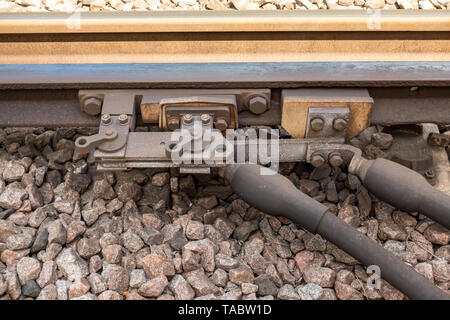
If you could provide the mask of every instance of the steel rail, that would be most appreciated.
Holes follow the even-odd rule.
[[[175,11],[153,12],[87,12],[65,13],[26,13],[0,14],[0,33],[14,34],[19,33],[136,33],[147,32],[151,33],[166,32],[279,32],[306,31],[450,31],[450,14],[445,10],[428,11],[420,10],[410,10],[406,12],[401,10],[330,10],[304,11],[257,11],[211,11],[191,12]]]
[[[115,89],[138,88],[136,89],[157,88],[288,88],[319,86],[332,87],[361,87],[416,86],[450,86],[450,61],[432,62],[415,61],[417,62],[351,62],[317,63],[198,63],[138,64],[58,64],[0,65],[0,89],[80,89],[84,88]]]
[[[0,64],[47,64],[60,63],[64,64],[99,63],[179,63],[220,62],[308,62],[359,61],[450,61],[450,14],[447,10],[433,11],[372,11],[322,11],[291,12],[284,11],[266,12],[203,12],[117,13],[33,14],[0,14]]]

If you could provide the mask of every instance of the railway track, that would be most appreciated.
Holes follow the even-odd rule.
[[[133,298],[162,296],[189,299],[196,297],[302,299],[320,288],[319,298],[381,298],[448,299],[448,258],[450,199],[450,169],[448,151],[450,124],[450,14],[446,12],[386,12],[376,15],[359,12],[258,12],[75,14],[6,14],[0,16],[0,94],[1,160],[0,235],[1,259],[6,268],[7,298],[18,299],[33,295],[48,299],[57,285],[10,270],[15,261],[7,258],[16,251],[32,249],[24,263],[39,265],[51,251],[52,237],[59,234],[60,251],[51,260],[68,281],[79,275],[91,287],[79,296],[125,299],[131,290]],[[127,277],[140,275],[142,284],[104,282],[107,289],[97,292],[93,284],[95,277],[108,279],[108,271],[99,269],[74,275],[64,256],[85,265],[87,259],[104,259]],[[381,277],[400,291],[383,282],[379,288],[356,285],[367,275],[359,264],[381,268]],[[131,269],[110,256],[103,233],[116,237],[120,255],[137,261]],[[150,247],[163,255],[174,271],[156,276],[149,266],[158,257],[146,254]],[[219,242],[213,261],[190,247],[212,242]],[[262,169],[247,162],[263,164],[289,177],[260,174]],[[56,211],[45,224],[34,222],[43,210]],[[120,214],[124,229],[112,231],[110,223]],[[174,283],[187,280],[188,294],[179,294]],[[44,246],[33,249],[42,232],[49,229]],[[37,229],[28,242],[22,225]],[[256,240],[262,247],[253,256],[247,250]],[[148,288],[160,285],[155,279],[168,282],[158,294]],[[210,290],[201,291],[198,281],[208,281]],[[83,283],[64,284],[76,291]],[[232,267],[225,266],[226,255],[235,262]],[[136,221],[135,227],[125,226],[127,218]],[[36,173],[41,166],[45,172],[41,180]],[[241,287],[242,282],[252,282],[251,289]],[[187,261],[189,253],[195,258],[204,262]],[[235,278],[236,273],[249,275],[246,279]],[[256,208],[272,216],[252,211]]]

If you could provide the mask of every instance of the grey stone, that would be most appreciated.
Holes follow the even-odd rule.
[[[184,274],[187,281],[192,287],[197,297],[198,296],[203,296],[209,294],[213,294],[219,292],[219,288],[210,281],[202,269],[198,269]]]
[[[217,286],[220,287],[225,287],[227,283],[228,279],[228,275],[227,272],[222,269],[218,268],[219,269],[216,269],[211,277],[212,282]]]
[[[120,263],[121,260],[123,255],[123,249],[120,245],[116,244],[110,244],[112,245],[108,245],[102,249],[102,254],[104,258],[108,263],[112,264],[116,264]]]
[[[98,180],[94,182],[93,188],[93,192],[96,197],[101,198],[107,200],[111,200],[115,198],[116,196],[115,192],[113,188],[108,182],[106,179],[101,179],[103,180]]]
[[[56,243],[62,245],[66,244],[67,234],[66,229],[63,224],[60,220],[56,220],[48,225],[47,229],[49,234],[48,237],[48,242],[49,244]]]
[[[41,289],[36,282],[37,281],[32,280],[28,280],[22,287],[22,291],[23,295],[29,297],[33,298],[37,298],[39,296]]]
[[[268,275],[264,274],[257,277],[256,277],[254,281],[257,286],[258,284],[258,292],[257,292],[259,296],[265,296],[269,295],[276,296],[278,292],[278,288],[277,287]]]
[[[169,283],[168,282],[167,277],[163,275],[154,278],[148,281],[141,286],[138,291],[142,296],[147,297],[152,297],[152,298],[160,296]]]
[[[87,279],[89,282],[91,292],[95,294],[99,294],[107,290],[107,284],[105,280],[100,274],[96,273],[91,273],[88,277]]]
[[[56,281],[57,295],[57,299],[60,300],[67,300],[68,298],[68,291],[70,283],[70,281],[66,280],[58,280]]]
[[[83,219],[86,223],[89,226],[93,225],[97,220],[100,214],[100,210],[97,208],[89,208],[91,209],[82,210],[81,214],[83,218]]]
[[[9,161],[6,166],[3,170],[3,179],[7,182],[20,181],[26,170],[25,168],[20,162],[13,160],[14,161]]]
[[[108,289],[115,291],[121,294],[127,290],[129,286],[129,275],[128,273],[123,267],[115,265],[111,265],[107,270],[106,272],[107,276],[107,281]]]
[[[176,301],[177,300],[190,300],[194,298],[195,297],[195,293],[190,284],[180,275],[175,275],[170,282],[169,285],[170,290],[174,293]]]
[[[87,238],[83,238],[78,241],[77,246],[77,250],[80,256],[83,258],[87,259],[93,256],[101,251],[101,248],[98,240],[94,238],[89,239]]]
[[[34,238],[32,234],[28,232],[23,232],[20,234],[8,236],[6,243],[8,249],[13,250],[18,250],[25,249],[29,248],[33,244]]]
[[[299,300],[300,298],[299,296],[292,285],[288,284],[284,284],[279,290],[277,297],[278,298],[281,300]]]
[[[118,197],[122,202],[126,202],[130,200],[137,201],[141,199],[142,195],[142,191],[141,187],[137,184],[133,182],[129,182],[121,184],[117,188],[117,193]]]
[[[147,278],[143,269],[136,269],[130,272],[130,287],[133,288],[137,289],[142,286],[146,281],[147,283]]]
[[[204,197],[200,198],[197,200],[197,204],[207,210],[210,210],[217,206],[218,204],[217,198],[214,196],[210,196],[208,197]]]
[[[44,288],[41,291],[39,295],[36,299],[37,300],[57,300],[58,298],[58,293],[56,285],[52,284],[48,285]]]
[[[152,184],[158,187],[162,187],[168,183],[169,181],[170,176],[168,172],[161,172],[163,173],[158,173],[152,176]]]
[[[2,207],[6,209],[12,208],[13,209],[19,209],[22,205],[22,201],[26,199],[28,195],[27,191],[18,185],[16,184],[9,184],[6,188],[0,195],[0,207]]]
[[[222,269],[226,271],[230,271],[230,270],[238,267],[239,266],[239,262],[235,259],[227,255],[219,253],[220,254],[215,255],[215,263],[217,267]]]
[[[251,221],[245,221],[234,230],[233,234],[233,238],[234,238],[239,241],[246,241],[252,232],[257,230],[258,228],[258,224],[257,220],[253,220]]]
[[[82,259],[72,248],[67,248],[62,250],[60,254],[56,257],[56,262],[59,269],[64,275],[67,278],[72,281],[78,278],[86,277],[89,273],[88,263]]]
[[[335,271],[329,268],[314,266],[308,266],[303,271],[303,276],[304,280],[308,283],[313,283],[318,285],[322,287],[333,287],[335,281],[336,275]]]
[[[183,270],[186,272],[192,271],[198,269],[200,266],[200,261],[201,257],[200,254],[198,254],[190,250],[184,249],[183,248],[182,255],[182,262]]]
[[[198,240],[203,239],[205,234],[205,230],[204,225],[200,222],[192,220],[190,220],[187,225],[186,228],[186,237],[190,240]]]
[[[55,262],[53,261],[46,261],[45,263],[44,261],[38,280],[37,278],[37,282],[41,288],[43,288],[50,284],[54,284],[56,282],[57,278],[57,267]]]
[[[322,287],[316,284],[312,283],[308,283],[308,284],[301,286],[297,289],[297,292],[301,300],[318,300],[321,296],[323,291]]]
[[[144,228],[139,230],[138,233],[142,240],[149,246],[154,245],[162,244],[163,240],[163,236],[161,232],[151,226],[147,226]]]
[[[378,147],[383,150],[389,149],[392,145],[393,141],[393,138],[391,134],[384,133],[380,132],[381,133],[376,133],[372,134],[371,141],[371,143],[377,147]]]
[[[18,277],[22,285],[26,283],[29,280],[36,280],[39,276],[41,270],[41,266],[39,261],[37,259],[29,257],[24,257],[19,260],[19,261],[16,266],[16,269]]]
[[[317,181],[305,179],[300,179],[299,182],[299,190],[313,198],[315,196],[318,194],[320,187],[319,183]]]

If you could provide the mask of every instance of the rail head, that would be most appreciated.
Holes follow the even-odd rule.
[[[450,10],[328,10],[306,11],[229,11],[210,11],[188,12],[173,11],[155,12],[86,12],[64,13],[0,13],[0,34],[22,34],[89,33],[131,33],[202,32],[287,32],[332,31],[450,31]]]

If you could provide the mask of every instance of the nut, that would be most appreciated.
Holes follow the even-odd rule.
[[[338,131],[342,131],[346,129],[347,127],[347,122],[346,120],[341,118],[338,118],[333,121],[333,128]]]
[[[102,104],[102,100],[100,98],[96,97],[89,97],[82,102],[82,107],[83,111],[90,115],[98,115],[101,111]]]
[[[101,119],[102,123],[106,125],[111,123],[111,118],[109,114],[103,114],[101,117]]]
[[[185,124],[189,124],[192,123],[193,119],[192,115],[190,114],[185,114],[183,117],[183,121]]]
[[[342,156],[337,152],[331,152],[329,155],[329,161],[330,165],[334,167],[338,167],[342,165],[344,161],[343,160]]]
[[[180,126],[180,119],[177,117],[175,116],[168,119],[168,121],[167,128],[172,131],[178,129]]]
[[[319,118],[313,118],[310,122],[310,126],[313,131],[318,131],[322,130],[324,126],[324,122],[323,119]]]
[[[319,154],[313,154],[311,158],[311,164],[315,167],[319,167],[325,163],[325,160],[323,156]]]
[[[226,120],[222,118],[217,118],[214,124],[215,124],[215,128],[221,131],[223,131],[227,129],[228,128],[228,124]]]
[[[120,124],[126,124],[128,121],[128,115],[124,114],[120,114],[122,115],[119,115],[118,119],[119,119]]]
[[[211,119],[210,115],[206,114],[202,114],[201,116],[201,120],[203,124],[207,124],[209,123]]]
[[[267,99],[261,96],[257,96],[250,99],[249,98],[248,107],[249,111],[253,113],[254,114],[260,114],[264,113],[267,109],[268,106]]]

